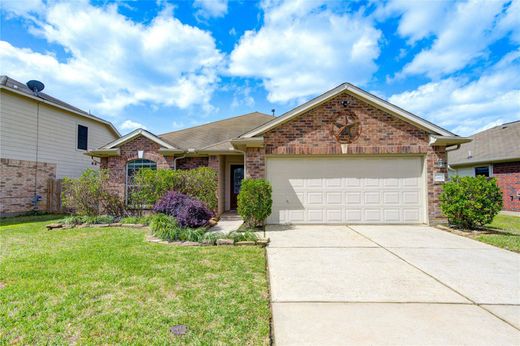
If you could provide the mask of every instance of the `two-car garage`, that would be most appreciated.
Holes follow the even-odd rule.
[[[333,224],[422,223],[426,222],[426,180],[424,174],[424,158],[419,156],[409,157],[354,157],[350,156],[334,157],[309,156],[299,157],[273,157],[266,157],[266,175],[273,188],[273,209],[267,223],[318,224]]]

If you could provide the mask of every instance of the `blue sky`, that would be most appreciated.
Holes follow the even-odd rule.
[[[460,135],[467,135],[498,124],[520,119],[520,0],[457,1],[412,1],[406,0],[374,1],[237,1],[215,0],[173,1],[86,1],[1,0],[0,72],[23,82],[37,78],[46,84],[46,92],[113,122],[123,134],[139,127],[162,133],[253,111],[270,113],[272,108],[279,115],[343,82],[350,82]]]

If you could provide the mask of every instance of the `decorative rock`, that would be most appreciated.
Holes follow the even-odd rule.
[[[108,225],[111,227],[121,227],[122,224],[120,223],[112,223]]]
[[[180,245],[185,246],[198,246],[201,244],[197,242],[187,241],[186,241],[184,242]]]
[[[87,228],[92,226],[89,224],[81,224],[76,226],[78,228]]]
[[[217,239],[216,241],[216,245],[221,246],[226,246],[233,245],[234,243],[232,239]]]
[[[98,228],[108,227],[111,225],[109,224],[92,224],[91,227]]]
[[[129,228],[142,228],[147,226],[143,224],[122,224],[119,226]]]
[[[71,229],[75,227],[74,225],[63,225],[62,229]]]
[[[62,224],[57,224],[58,223],[54,224],[50,224],[45,227],[49,230],[60,228],[64,227],[63,226]]]
[[[200,244],[202,246],[212,246],[214,245],[214,241],[207,239],[203,240],[202,240]]]
[[[264,239],[259,239],[261,240],[257,240],[256,243],[256,244],[260,246],[265,247],[268,245],[269,241]]]
[[[235,243],[236,246],[254,246],[255,244],[255,242],[253,241],[240,241]]]
[[[208,222],[208,228],[212,227],[216,225],[217,225],[218,221],[213,218],[211,218]]]

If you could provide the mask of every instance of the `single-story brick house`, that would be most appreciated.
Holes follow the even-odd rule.
[[[236,198],[243,177],[264,178],[271,182],[273,189],[273,212],[267,223],[435,223],[443,220],[438,198],[447,174],[447,150],[456,149],[461,144],[469,141],[383,100],[349,83],[345,83],[276,118],[256,112],[179,131],[156,135],[140,129],[87,154],[101,158],[101,167],[109,169],[113,190],[124,197],[128,188],[128,176],[140,167],[154,167],[158,169],[190,168],[200,166],[213,167],[218,173],[219,213],[236,208]]]
[[[472,136],[472,142],[461,145],[460,150],[450,153],[448,158],[450,175],[470,176],[483,175],[489,177],[495,177],[498,185],[501,189],[503,194],[503,210],[520,212],[520,119],[513,122],[502,124],[478,133]]]

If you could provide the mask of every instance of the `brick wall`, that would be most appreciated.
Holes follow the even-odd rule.
[[[493,175],[496,179],[498,185],[501,189],[503,194],[503,210],[514,211],[520,212],[520,197],[517,195],[520,191],[520,160],[515,162],[499,163],[493,164]]]
[[[176,165],[177,169],[192,169],[200,167],[207,167],[208,165],[208,157],[187,157],[177,160],[177,161]]]
[[[429,219],[431,223],[446,221],[440,210],[438,198],[442,188],[442,183],[434,183],[433,178],[436,173],[447,173],[447,169],[436,167],[435,162],[439,159],[446,160],[445,147],[429,147],[429,133],[399,119],[345,93],[344,93],[305,113],[269,131],[264,134],[264,148],[247,148],[246,171],[248,176],[258,178],[265,176],[265,155],[324,155],[361,154],[365,155],[398,154],[419,154],[424,156],[427,164],[428,198],[428,209]],[[349,101],[349,109],[359,118],[361,125],[361,132],[358,138],[344,149],[331,133],[330,128],[332,121],[347,109],[341,104],[345,100]]]
[[[109,169],[109,177],[110,183],[109,190],[114,193],[118,194],[121,198],[125,198],[126,170],[126,164],[130,161],[138,158],[138,150],[144,150],[143,158],[154,161],[157,165],[157,169],[173,168],[173,156],[164,156],[158,152],[160,145],[143,136],[140,136],[124,144],[120,148],[120,156],[104,158],[101,159],[101,169]]]
[[[35,161],[17,160],[1,158],[0,161],[0,215],[12,215],[28,212],[33,210],[32,200],[35,192],[35,171],[36,173],[36,193],[40,195],[42,199],[38,204],[38,210],[46,211],[47,207],[47,198],[48,180],[56,178],[56,164],[39,162],[37,166]]]

